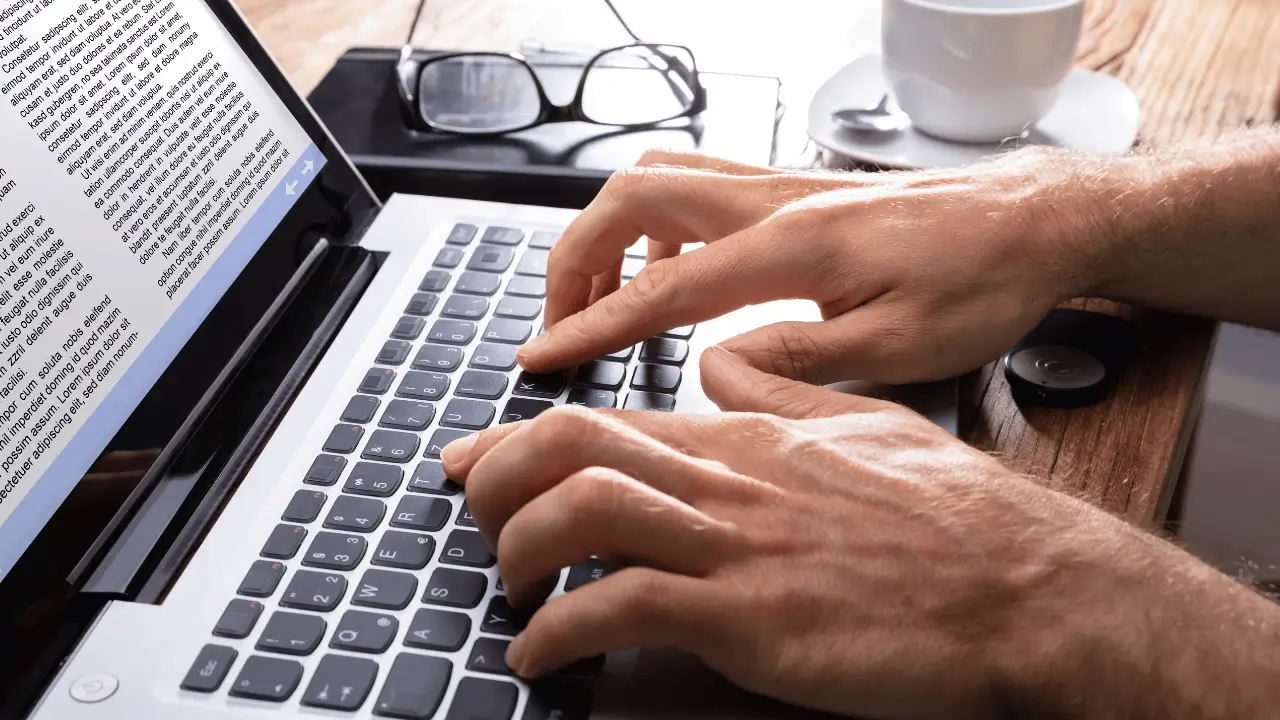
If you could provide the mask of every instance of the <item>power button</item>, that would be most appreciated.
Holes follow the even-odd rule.
[[[69,691],[72,698],[78,702],[91,704],[100,702],[109,698],[117,691],[119,684],[117,677],[107,674],[100,673],[83,676],[72,683]]]

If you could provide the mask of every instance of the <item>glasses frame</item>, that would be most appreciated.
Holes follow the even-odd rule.
[[[648,128],[679,118],[696,116],[706,110],[706,91],[701,83],[694,54],[689,47],[667,43],[637,42],[599,50],[583,67],[573,99],[568,105],[557,105],[550,100],[532,64],[523,56],[517,53],[487,52],[448,52],[420,60],[414,58],[412,46],[403,46],[396,68],[396,80],[401,112],[407,126],[415,130],[439,132],[470,137],[502,136],[545,124],[578,121],[609,127],[628,129]],[[422,72],[431,64],[461,57],[500,57],[520,63],[531,76],[539,96],[540,108],[536,118],[525,125],[499,130],[483,130],[471,131],[441,126],[427,118],[419,110],[419,89]],[[589,72],[602,58],[612,53],[640,46],[665,59],[690,85],[694,93],[690,106],[683,111],[663,118],[637,123],[607,123],[592,119],[583,109],[583,97]],[[692,66],[685,68],[683,62],[659,50],[664,47],[678,49],[688,54]]]

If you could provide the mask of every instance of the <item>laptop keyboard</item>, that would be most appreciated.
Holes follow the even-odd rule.
[[[273,530],[263,539],[259,559],[247,563],[245,575],[180,686],[188,692],[228,694],[269,704],[297,701],[305,707],[394,718],[464,720],[512,720],[523,692],[528,698],[521,720],[585,720],[591,712],[590,681],[603,669],[604,657],[581,661],[532,688],[516,680],[504,661],[507,646],[530,616],[509,607],[496,571],[496,560],[473,523],[460,487],[446,477],[438,457],[448,442],[493,425],[530,419],[559,403],[672,412],[694,327],[679,328],[566,372],[535,374],[518,370],[514,351],[538,329],[546,293],[546,264],[560,233],[458,223],[449,236],[338,417]],[[610,568],[595,559],[562,572],[566,592],[606,576]],[[639,244],[626,251],[624,282],[644,265],[644,247]],[[217,639],[252,639],[251,650],[238,650]],[[321,655],[310,671],[298,659]]]

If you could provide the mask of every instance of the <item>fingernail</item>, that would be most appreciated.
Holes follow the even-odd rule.
[[[476,435],[469,435],[457,439],[448,444],[441,452],[441,458],[444,464],[450,466],[457,466],[466,460],[476,440]]]
[[[518,636],[510,644],[506,653],[505,660],[507,665],[517,676],[525,676],[523,663],[525,658],[524,642],[522,642],[522,636]]]
[[[708,352],[712,353],[716,358],[725,362],[729,363],[737,368],[741,368],[747,365],[745,359],[736,353],[720,345],[715,345],[708,348]]]
[[[549,341],[548,333],[544,332],[529,341],[520,347],[517,351],[517,358],[522,361],[528,358],[529,355],[538,353],[546,346]]]

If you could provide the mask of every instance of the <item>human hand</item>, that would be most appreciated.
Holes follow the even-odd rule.
[[[978,367],[1009,349],[1053,307],[1087,288],[1097,232],[1089,212],[1090,186],[1074,157],[1048,150],[1018,152],[980,166],[954,171],[842,174],[769,170],[688,154],[648,153],[638,168],[615,173],[595,200],[567,229],[548,260],[547,333],[523,347],[518,356],[526,370],[542,371],[584,362],[674,327],[701,322],[750,304],[782,299],[808,299],[817,303],[825,321],[778,323],[721,343],[766,372],[820,384],[851,379],[896,383],[944,378]],[[649,237],[648,266],[619,290],[623,251],[643,236]],[[682,244],[706,243],[680,256]]]

